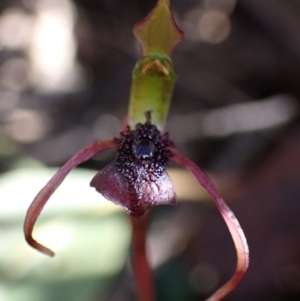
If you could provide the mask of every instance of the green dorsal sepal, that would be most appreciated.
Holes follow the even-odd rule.
[[[163,130],[169,109],[174,86],[177,78],[172,62],[169,56],[161,52],[155,52],[149,54],[137,62],[133,72],[129,108],[128,124],[133,128],[138,123],[145,123],[145,112],[150,111],[152,124],[155,124],[159,130]]]
[[[141,45],[143,54],[144,56],[150,53],[159,51],[167,54],[170,56],[174,47],[181,41],[183,37],[183,33],[177,26],[174,20],[172,12],[170,8],[170,0],[159,0],[158,4],[155,7],[145,19],[139,22],[134,26],[133,31]]]

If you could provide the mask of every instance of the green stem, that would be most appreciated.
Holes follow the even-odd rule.
[[[137,296],[138,296],[137,301],[155,301],[155,296],[152,276],[151,269],[148,262],[146,251],[146,240],[147,232],[149,217],[149,213],[146,213],[145,215],[139,218],[135,218],[131,217],[131,219],[133,230],[132,246],[133,250],[133,267],[136,280]]]
[[[145,123],[145,112],[151,111],[151,122],[156,125],[159,130],[163,131],[169,109],[174,86],[177,78],[172,62],[169,56],[161,52],[153,52],[139,60],[133,71],[129,107],[128,123],[132,128],[138,123]]]

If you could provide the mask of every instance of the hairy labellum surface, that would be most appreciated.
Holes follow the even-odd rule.
[[[99,172],[93,179],[90,184],[106,198],[114,203],[122,206],[133,216],[138,217],[144,214],[149,207],[156,205],[174,205],[176,202],[175,194],[172,183],[166,172],[166,165],[172,154],[168,148],[173,145],[167,134],[162,135],[155,125],[151,124],[150,117],[150,113],[146,113],[147,121],[143,124],[139,124],[132,130],[128,127],[120,133],[120,137],[115,139],[118,146],[117,150],[118,154],[116,161]]]

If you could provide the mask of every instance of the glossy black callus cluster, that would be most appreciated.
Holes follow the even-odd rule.
[[[146,114],[147,119],[144,124],[139,124],[132,130],[128,127],[120,133],[120,137],[115,139],[117,146],[118,155],[116,161],[99,172],[91,181],[91,185],[106,198],[114,203],[123,206],[133,217],[138,217],[144,214],[146,210],[155,205],[175,205],[176,199],[172,183],[166,172],[166,165],[172,154],[169,148],[173,145],[166,132],[163,136],[154,124],[151,123],[150,114]]]

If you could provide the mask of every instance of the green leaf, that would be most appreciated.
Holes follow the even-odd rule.
[[[177,26],[174,20],[172,12],[170,8],[170,0],[159,0],[158,4],[155,7],[146,18],[138,23],[134,26],[133,31],[135,35],[141,44],[142,50],[144,56],[150,53],[155,52],[162,52],[166,54],[171,55],[173,48],[181,41],[183,37],[183,33]]]

